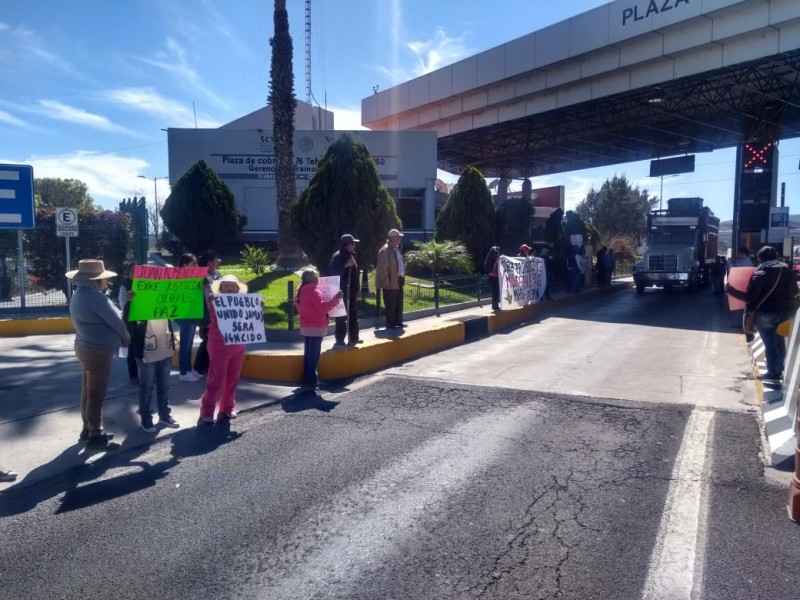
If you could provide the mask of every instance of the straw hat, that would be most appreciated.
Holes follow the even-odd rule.
[[[94,259],[85,259],[79,261],[77,270],[68,271],[64,276],[74,281],[100,280],[115,277],[117,273],[105,269],[103,261]]]
[[[235,275],[225,275],[221,278],[213,281],[211,285],[212,292],[216,294],[220,293],[220,287],[222,283],[227,282],[231,282],[236,283],[238,287],[239,293],[247,293],[248,289],[247,284],[241,283]]]

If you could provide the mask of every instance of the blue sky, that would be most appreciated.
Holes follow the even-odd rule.
[[[217,127],[264,106],[268,94],[270,55],[268,41],[273,32],[273,2],[266,0],[73,0],[69,2],[46,0],[0,0],[0,163],[31,163],[36,177],[69,177],[84,180],[96,202],[113,209],[122,198],[142,193],[152,202],[153,184],[137,176],[162,177],[168,174],[166,133],[162,129],[180,127]],[[490,5],[472,0],[311,0],[312,91],[316,101],[334,112],[337,130],[360,128],[360,102],[378,85],[380,90],[604,4],[597,0],[538,1],[500,0]],[[734,150],[698,155],[696,172],[664,179],[664,197],[701,195],[722,219],[731,219],[734,171]],[[572,208],[592,186],[596,188],[616,172],[653,194],[659,194],[660,180],[646,177],[650,165],[645,162],[536,178],[533,186],[566,185],[566,208]],[[295,94],[305,100],[305,1],[287,0],[294,50]],[[785,182],[787,202],[793,213],[800,212],[800,141],[783,141],[778,183]],[[167,180],[157,182],[161,200],[170,193]]]

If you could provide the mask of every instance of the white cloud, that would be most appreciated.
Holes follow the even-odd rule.
[[[114,90],[105,90],[101,95],[104,99],[137,111],[143,112],[162,120],[165,127],[183,127],[190,128],[195,126],[195,119],[193,107],[161,96],[154,88],[122,88]],[[210,119],[201,116],[197,120],[197,127],[206,128],[217,128],[220,124]]]
[[[83,109],[70,106],[58,101],[52,100],[40,100],[39,105],[45,110],[40,112],[46,116],[58,120],[74,123],[109,132],[133,134],[134,133],[109,121],[106,117],[90,113]]]
[[[166,50],[157,52],[155,58],[143,58],[142,60],[149,65],[154,66],[181,80],[205,99],[224,109],[230,109],[230,103],[220,97],[204,84],[194,67],[190,65],[183,46],[173,38],[166,38]]]
[[[27,124],[23,121],[4,111],[0,111],[0,122],[7,123],[7,124],[22,127],[27,127]]]
[[[78,75],[71,65],[60,57],[59,53],[51,52],[35,32],[20,26],[13,28],[6,23],[0,23],[0,34],[3,34],[3,42],[0,46],[0,63],[7,67],[12,66],[19,68],[23,64],[27,67],[31,59],[47,64],[72,75]],[[13,62],[8,62],[13,56]]]
[[[116,209],[120,200],[143,192],[149,198],[152,185],[136,177],[149,168],[148,162],[142,159],[125,157],[109,154],[100,154],[82,150],[73,153],[49,156],[32,155],[21,161],[0,159],[1,163],[19,163],[32,165],[36,178],[71,178],[80,180],[87,185],[89,193],[97,203],[108,209]],[[167,183],[162,181],[159,185],[159,197],[167,197]]]
[[[360,109],[349,107],[338,108],[336,107],[331,107],[327,108],[334,113],[334,126],[335,130],[343,131],[360,130],[367,130],[369,129],[361,125],[361,113]]]
[[[413,56],[414,62],[413,67],[399,67],[393,68],[382,66],[377,68],[388,77],[393,85],[403,82],[436,70],[472,54],[466,42],[467,32],[455,37],[448,36],[444,29],[439,26],[432,39],[407,42],[407,47]]]

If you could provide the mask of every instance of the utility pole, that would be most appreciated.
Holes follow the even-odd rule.
[[[162,177],[149,177],[142,175],[138,175],[139,179],[140,178],[148,179],[153,181],[154,189],[154,196],[155,216],[153,220],[154,227],[154,231],[156,243],[156,247],[158,247],[159,241],[159,226],[160,210],[157,192],[157,181],[161,179],[169,179],[166,176]]]

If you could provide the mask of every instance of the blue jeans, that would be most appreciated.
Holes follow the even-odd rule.
[[[786,346],[785,341],[782,337],[777,335],[776,328],[782,322],[793,317],[793,311],[756,311],[755,318],[756,328],[764,344],[767,373],[769,376],[780,377],[784,370],[784,366],[786,355]]]
[[[172,359],[168,357],[160,361],[154,362],[145,362],[141,359],[136,359],[139,371],[139,414],[143,419],[152,416],[151,404],[154,386],[156,389],[156,398],[159,418],[166,418],[170,416],[171,411],[168,398],[169,380]]]
[[[317,386],[319,382],[317,369],[320,358],[321,350],[322,337],[314,337],[304,336],[304,344],[303,383],[307,385]]]
[[[192,350],[196,327],[193,321],[188,319],[175,320],[179,328],[180,342],[178,354],[179,358],[179,369],[181,376],[192,370]]]

